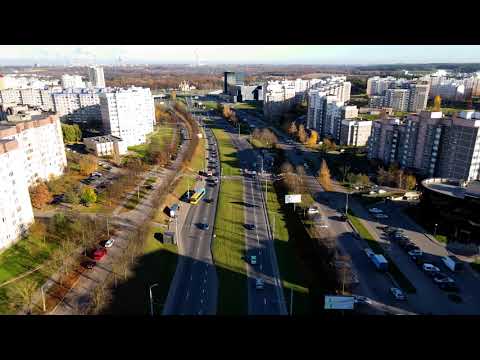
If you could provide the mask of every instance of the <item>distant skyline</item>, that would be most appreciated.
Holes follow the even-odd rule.
[[[318,65],[364,65],[387,64],[436,63],[459,63],[480,62],[480,45],[433,45],[429,46],[421,45],[214,45],[62,45],[0,45],[0,66],[31,65],[38,63],[42,65],[72,65],[84,63],[113,64],[118,64],[120,59],[122,64],[196,64],[198,55],[198,63],[211,65],[220,64],[260,64],[283,65],[291,64]]]

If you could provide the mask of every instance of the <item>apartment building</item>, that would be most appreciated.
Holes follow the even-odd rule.
[[[341,121],[340,140],[340,145],[355,146],[366,146],[371,133],[371,130],[373,121],[369,120],[363,120],[347,118]]]
[[[25,153],[20,149],[18,141],[14,139],[0,139],[0,182],[2,185],[0,188],[0,219],[0,249],[4,249],[14,243],[28,228],[34,221],[33,209],[31,204],[27,181],[24,173],[25,157]]]
[[[398,155],[398,162],[402,168],[411,168],[423,175],[430,177],[434,175],[438,166],[439,153],[441,142],[442,131],[445,125],[445,120],[442,112],[437,112],[423,111],[418,114],[409,115],[405,122],[405,135],[403,145]]]
[[[371,128],[371,133],[367,143],[368,150],[367,155],[368,159],[378,159],[387,165],[397,160],[399,150],[403,144],[405,129],[399,118],[387,118],[374,121]]]
[[[39,89],[28,88],[26,89],[21,89],[19,90],[20,96],[20,102],[21,104],[30,106],[35,107],[41,107],[42,105],[42,101],[41,94]]]
[[[0,102],[3,104],[8,103],[8,104],[12,103],[17,104],[21,104],[21,98],[20,91],[17,89],[12,89],[6,88],[8,89],[0,90]]]
[[[73,75],[64,74],[61,78],[61,84],[64,89],[73,88],[85,88],[85,84],[83,81],[81,76],[77,75]]]
[[[62,174],[66,166],[66,158],[60,122],[58,116],[54,115],[49,115],[45,117],[38,117],[32,120],[18,123],[13,126],[0,126],[0,139],[17,141],[20,149],[24,154],[24,175],[29,186],[40,180],[47,180],[52,176],[58,176]]]
[[[358,109],[354,106],[345,106],[345,102],[350,99],[351,84],[345,81],[345,77],[334,78],[331,82],[321,82],[314,85],[308,92],[307,124],[307,128],[314,129],[319,133],[320,137],[329,136],[339,142],[340,136],[341,121],[346,118],[354,118],[358,116]]]
[[[480,113],[471,110],[461,112],[448,119],[447,124],[444,128],[441,140],[441,158],[437,173],[439,177],[446,178],[462,179],[467,181],[480,179]]]
[[[52,94],[54,108],[57,114],[62,118],[77,122],[87,121],[92,119],[100,121],[101,118],[99,92],[92,90],[83,89],[81,90],[65,90],[61,92]]]
[[[146,135],[152,132],[155,121],[155,111],[153,98],[149,88],[132,87],[127,89],[117,89],[106,92],[100,93],[100,106],[102,122],[104,130],[107,133],[122,139],[127,147],[140,144],[146,142]]]
[[[94,88],[104,88],[106,87],[105,83],[104,72],[103,68],[99,66],[93,66],[88,68],[88,74],[89,80]]]

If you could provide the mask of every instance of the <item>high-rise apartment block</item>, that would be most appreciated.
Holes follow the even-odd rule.
[[[471,110],[462,112],[450,117],[444,116],[442,112],[432,111],[423,111],[418,114],[409,115],[402,124],[399,120],[393,121],[386,119],[374,121],[368,144],[368,158],[381,160],[386,164],[398,162],[402,168],[412,169],[422,176],[431,177],[452,178],[466,180],[480,180],[480,113]]]
[[[239,86],[244,85],[244,74],[242,73],[230,72],[224,72],[224,94],[227,94],[232,96],[236,96],[237,91],[236,87]]]
[[[4,248],[16,240],[28,227],[33,221],[33,213],[28,188],[38,181],[61,175],[67,164],[60,122],[57,115],[52,115],[45,117],[20,123],[13,126],[0,126],[0,179],[2,186],[0,190],[0,202],[7,206],[0,206],[0,248]]]
[[[152,132],[155,121],[155,111],[153,98],[149,88],[145,88],[132,87],[128,89],[117,89],[106,92],[100,94],[100,105],[103,128],[107,133],[120,138],[124,141],[126,147],[140,144],[146,142],[146,135]]]
[[[103,68],[99,66],[91,66],[93,67],[89,67],[88,71],[89,79],[93,87],[98,88],[106,88]]]
[[[340,140],[340,145],[355,146],[366,146],[371,133],[372,124],[372,120],[363,120],[347,118],[341,121]]]

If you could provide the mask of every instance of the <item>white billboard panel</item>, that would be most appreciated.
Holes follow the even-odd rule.
[[[291,195],[285,195],[285,202],[286,204],[291,203],[301,203],[301,194],[293,194]]]
[[[333,309],[352,310],[354,307],[354,297],[348,296],[325,296],[325,309]]]

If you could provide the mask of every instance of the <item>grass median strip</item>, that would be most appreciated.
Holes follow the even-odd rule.
[[[288,231],[288,219],[282,210],[279,198],[271,184],[268,184],[267,204],[269,220],[274,236],[274,244],[284,291],[287,307],[290,308],[291,292],[293,290],[293,303],[294,301],[293,312],[294,315],[305,315],[310,313],[309,298],[309,290],[305,279],[302,274],[299,261],[295,254],[296,250],[290,241]]]
[[[370,233],[361,222],[359,218],[355,216],[353,212],[349,209],[348,217],[350,221],[357,231],[360,236],[366,241],[368,245],[375,253],[382,254],[386,258],[389,263],[389,272],[399,285],[401,287],[408,293],[416,293],[416,289],[412,283],[405,276],[396,265],[378,242],[373,237]]]
[[[227,176],[231,176],[240,175],[239,162],[236,154],[237,150],[231,142],[230,136],[223,130],[218,128],[211,128],[217,140],[219,148],[219,152],[222,170],[222,175]]]

